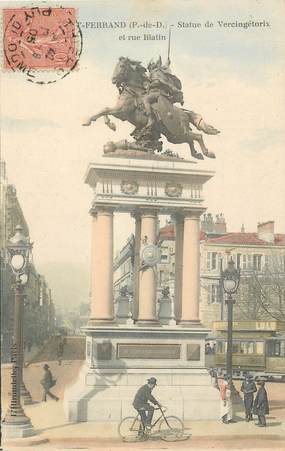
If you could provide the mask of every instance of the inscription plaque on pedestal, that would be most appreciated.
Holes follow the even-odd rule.
[[[180,354],[181,344],[117,344],[117,358],[119,359],[123,358],[130,359],[180,359]]]

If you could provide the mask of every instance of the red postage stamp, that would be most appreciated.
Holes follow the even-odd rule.
[[[76,22],[76,10],[73,8],[42,8],[34,7],[32,8],[4,9],[3,12],[4,36],[4,49],[5,59],[4,66],[6,69],[19,70],[23,72],[30,70],[53,70],[71,71],[76,65],[79,57],[78,40],[78,26]]]

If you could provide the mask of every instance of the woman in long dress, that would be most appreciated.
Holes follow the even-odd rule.
[[[233,422],[233,412],[231,395],[231,391],[229,381],[225,378],[222,382],[221,386],[220,387],[220,417],[221,419],[224,424],[228,424]]]

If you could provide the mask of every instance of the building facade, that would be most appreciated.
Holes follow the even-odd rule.
[[[16,226],[21,225],[26,236],[29,236],[29,229],[17,196],[17,192],[15,187],[7,182],[5,162],[1,160],[1,178],[0,182],[1,190],[0,242],[1,246],[1,287],[0,291],[1,297],[1,347],[2,351],[1,356],[2,362],[9,362],[13,335],[14,303],[14,293],[13,288],[14,280],[14,276],[8,263],[6,246],[9,239],[14,235]],[[54,306],[50,290],[44,277],[38,273],[34,265],[30,265],[28,281],[25,288],[24,311],[24,345],[26,351],[30,351],[33,346],[39,346],[50,336],[54,333],[55,323],[55,315]]]
[[[211,329],[213,321],[226,319],[227,312],[222,285],[222,272],[227,266],[229,259],[232,258],[241,273],[240,285],[234,310],[234,319],[238,320],[253,319],[251,320],[282,319],[282,312],[285,318],[285,234],[275,233],[273,220],[257,225],[257,232],[247,233],[242,225],[241,232],[228,232],[224,216],[220,214],[214,217],[208,212],[201,220],[200,245],[200,317],[203,324]],[[157,282],[158,298],[162,288],[169,287],[170,296],[174,296],[175,270],[175,224],[168,220],[166,225],[160,228],[159,235],[159,244],[161,252],[161,259],[157,267]],[[132,274],[132,247],[128,242],[115,258],[115,294],[118,289],[131,284]],[[280,302],[273,293],[281,290],[284,296],[283,306],[284,310],[279,313],[273,304]]]

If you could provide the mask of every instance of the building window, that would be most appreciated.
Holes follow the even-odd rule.
[[[264,266],[267,270],[269,267],[269,256],[267,255],[265,255],[264,262]]]
[[[169,261],[169,255],[168,248],[166,247],[162,247],[161,250],[161,263],[168,263]]]
[[[242,257],[242,269],[245,270],[247,266],[247,257],[248,256],[244,255]]]
[[[253,269],[259,271],[261,271],[262,257],[262,255],[258,254],[254,254],[253,257]]]
[[[219,286],[217,285],[212,284],[208,286],[208,304],[213,304],[218,303],[220,302],[219,295]]]
[[[237,268],[241,268],[241,264],[242,254],[238,253],[236,257],[236,262]]]
[[[247,269],[250,269],[248,270],[252,269],[252,255],[250,254],[248,255],[247,256]]]
[[[217,256],[218,256],[217,252],[208,252],[207,255],[207,269],[209,270],[213,270],[217,269],[218,264],[218,260]]]

